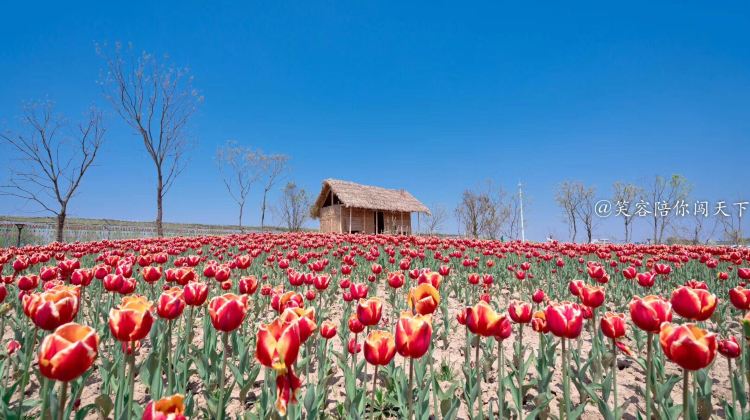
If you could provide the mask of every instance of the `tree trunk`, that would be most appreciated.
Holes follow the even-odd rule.
[[[269,189],[264,189],[262,204],[261,215],[261,231],[265,231],[265,224],[264,224],[266,205],[266,201],[268,190]]]
[[[242,222],[244,205],[244,201],[239,204],[239,219],[238,223],[239,229],[241,233],[245,231],[243,231]]]
[[[654,244],[658,244],[660,242],[658,237],[657,230],[658,220],[655,215],[653,219],[653,240]]]
[[[157,201],[157,214],[155,222],[158,237],[163,237],[163,207],[162,203],[163,195],[163,179],[161,169],[160,167],[157,167],[157,193],[156,197]]]
[[[577,230],[577,226],[575,217],[574,215],[571,219],[572,225],[572,238],[571,242],[575,243],[576,242]]]
[[[64,242],[64,226],[66,218],[66,210],[63,208],[57,216],[56,233],[56,241],[61,243]]]

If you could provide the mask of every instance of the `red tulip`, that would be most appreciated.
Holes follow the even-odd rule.
[[[738,358],[741,354],[741,347],[735,337],[731,336],[730,338],[724,339],[718,341],[718,349],[719,353],[728,358]]]
[[[584,285],[581,290],[579,295],[582,304],[590,308],[594,309],[602,305],[604,301],[605,297],[605,293],[603,287],[597,286],[592,286]]]
[[[239,293],[243,295],[251,295],[255,293],[258,287],[258,281],[256,277],[251,275],[249,276],[241,277],[238,283],[239,289]]]
[[[627,331],[627,326],[624,314],[617,314],[609,312],[600,319],[600,327],[604,336],[613,339],[617,339],[623,337]]]
[[[149,283],[155,283],[161,278],[162,274],[162,267],[156,266],[148,266],[141,269],[141,274],[144,280]]]
[[[395,289],[397,289],[403,286],[405,282],[405,276],[400,272],[393,272],[388,274],[388,278],[387,279],[389,286]]]
[[[689,319],[699,321],[705,321],[712,315],[718,303],[716,296],[705,290],[701,289],[692,289],[688,287],[682,286],[675,290],[672,294],[671,302],[673,310],[678,314]]]
[[[629,308],[631,319],[638,328],[650,333],[659,333],[662,322],[671,322],[672,318],[672,305],[661,297],[653,295],[650,295],[643,298],[636,296],[630,301]]]
[[[364,326],[371,326],[375,325],[380,321],[382,314],[382,301],[378,298],[372,298],[365,300],[361,299],[358,304],[356,310],[357,317]]]
[[[200,282],[196,282],[192,281],[184,286],[183,291],[183,297],[187,305],[194,306],[201,306],[206,301],[208,294],[208,288],[207,284]]]
[[[530,303],[511,300],[508,310],[510,317],[515,323],[519,323],[524,324],[530,322],[532,317],[532,306]]]
[[[51,331],[66,323],[73,321],[77,314],[79,307],[79,302],[80,290],[78,286],[57,285],[46,291],[39,293],[33,293],[24,295],[22,299],[24,312],[36,326],[47,331]]]
[[[532,295],[532,301],[535,303],[539,304],[543,302],[546,296],[543,290],[541,289],[537,289]]]
[[[556,336],[563,338],[577,338],[581,333],[583,325],[583,315],[579,305],[572,303],[565,302],[553,305],[548,305],[545,314],[548,329]]]
[[[429,315],[414,315],[408,311],[404,311],[401,315],[396,325],[395,339],[397,352],[403,357],[420,358],[426,353],[430,346],[432,335],[432,327]]]
[[[365,327],[363,323],[361,322],[356,314],[352,314],[349,319],[348,322],[348,326],[350,331],[355,334],[358,334],[363,331]]]
[[[333,322],[329,321],[322,321],[320,328],[320,333],[323,338],[327,340],[335,336],[337,332],[337,327]]]
[[[745,311],[750,310],[750,289],[746,289],[741,286],[739,286],[729,290],[729,295],[730,301],[734,307],[740,310]],[[0,298],[0,302],[2,301]]]
[[[160,317],[169,320],[173,320],[181,315],[186,305],[186,303],[183,297],[183,291],[178,287],[173,287],[163,292],[160,296],[156,304],[157,313]]]
[[[239,296],[231,293],[227,293],[213,298],[209,303],[209,313],[212,324],[217,330],[224,332],[229,332],[233,331],[239,327],[243,321],[247,312],[247,295]]]

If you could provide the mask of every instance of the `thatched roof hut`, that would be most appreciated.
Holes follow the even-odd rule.
[[[429,209],[407,191],[364,185],[342,180],[328,179],[323,182],[321,191],[311,210],[312,217],[320,219],[320,232],[333,232],[411,234],[411,213],[417,213],[417,218],[420,213],[430,214]]]

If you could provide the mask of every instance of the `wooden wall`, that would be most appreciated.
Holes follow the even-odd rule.
[[[341,211],[341,205],[334,205],[332,206],[322,207],[320,210],[320,232],[326,233],[335,232],[341,232],[341,221],[340,217]]]
[[[334,205],[332,206],[322,207],[320,211],[320,231],[326,233],[330,232],[345,233],[351,232],[358,233],[374,234],[376,230],[375,211],[367,209],[343,207],[342,205]],[[384,223],[381,229],[383,233],[394,234],[411,234],[412,230],[411,214],[407,212],[399,212],[383,211],[383,219]],[[351,231],[350,228],[350,219],[351,221]]]

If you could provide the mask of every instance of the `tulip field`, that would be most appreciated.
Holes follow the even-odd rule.
[[[59,419],[265,419],[270,418],[397,419],[671,419],[748,418],[750,310],[750,249],[728,247],[505,242],[436,237],[302,233],[159,238],[60,244],[0,249],[0,382],[0,419],[44,418]]]

